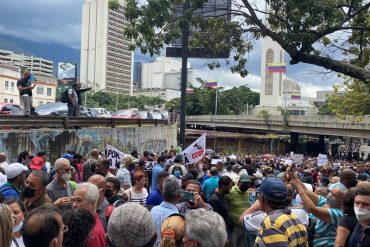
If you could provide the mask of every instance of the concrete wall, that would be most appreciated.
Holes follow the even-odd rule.
[[[28,150],[35,153],[41,150],[47,151],[50,156],[51,163],[53,162],[69,149],[81,154],[86,154],[92,149],[96,148],[104,152],[105,148],[107,144],[111,145],[124,152],[130,152],[134,149],[141,153],[146,150],[153,152],[161,152],[173,145],[177,145],[177,125],[159,125],[157,126],[147,126],[132,128],[93,128],[74,130],[30,130],[18,131],[10,130],[8,131],[4,130],[0,131],[0,152],[4,152],[8,154],[8,162],[16,161],[19,154],[24,150]]]

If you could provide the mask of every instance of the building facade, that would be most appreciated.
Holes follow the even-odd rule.
[[[42,58],[31,56],[27,56],[23,54],[17,54],[12,51],[2,50],[0,50],[0,63],[12,63],[17,69],[26,68],[33,74],[37,76],[47,76],[52,77],[53,75],[53,62],[49,60]]]
[[[130,41],[123,35],[123,31],[128,22],[124,20],[124,7],[125,1],[119,0],[120,5],[119,9],[115,11],[109,9],[107,0],[86,0],[83,5],[82,16],[81,51],[80,74],[80,78],[81,82],[92,87],[95,91],[102,90],[109,92],[118,92],[132,95],[133,85],[133,53],[129,48]]]
[[[134,62],[133,77],[133,83],[134,89],[141,89],[142,87],[142,63],[140,62]]]
[[[17,88],[17,82],[21,76],[20,70],[15,67],[0,65],[0,102],[9,103],[20,104],[19,92]],[[55,102],[56,90],[56,78],[47,76],[37,76],[38,81],[35,82],[37,86],[32,90],[33,96],[33,106],[37,107],[43,104]]]

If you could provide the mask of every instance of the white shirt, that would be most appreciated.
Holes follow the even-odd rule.
[[[78,103],[78,97],[76,91],[73,89],[69,89],[68,91],[68,95],[72,95],[72,99],[71,102],[73,105],[77,105]]]
[[[18,238],[13,238],[17,241],[18,247],[25,247],[23,240],[23,237],[21,236]],[[17,246],[14,241],[13,239],[10,247],[17,247]]]

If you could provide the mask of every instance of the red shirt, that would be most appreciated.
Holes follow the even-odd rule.
[[[87,247],[107,247],[107,243],[105,237],[105,232],[102,225],[98,214],[94,215],[96,223],[91,233],[90,234],[87,244]]]

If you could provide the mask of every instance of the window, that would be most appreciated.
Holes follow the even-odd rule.
[[[52,94],[52,88],[47,88],[47,96],[51,96]]]
[[[5,90],[9,90],[9,81],[5,81]]]
[[[37,86],[37,94],[44,94],[44,87],[42,86]]]
[[[13,99],[10,99],[10,103],[14,103]]]
[[[14,86],[15,84],[13,80],[11,83],[10,91],[14,91]]]
[[[8,99],[5,98],[4,101],[4,103],[8,103]]]

